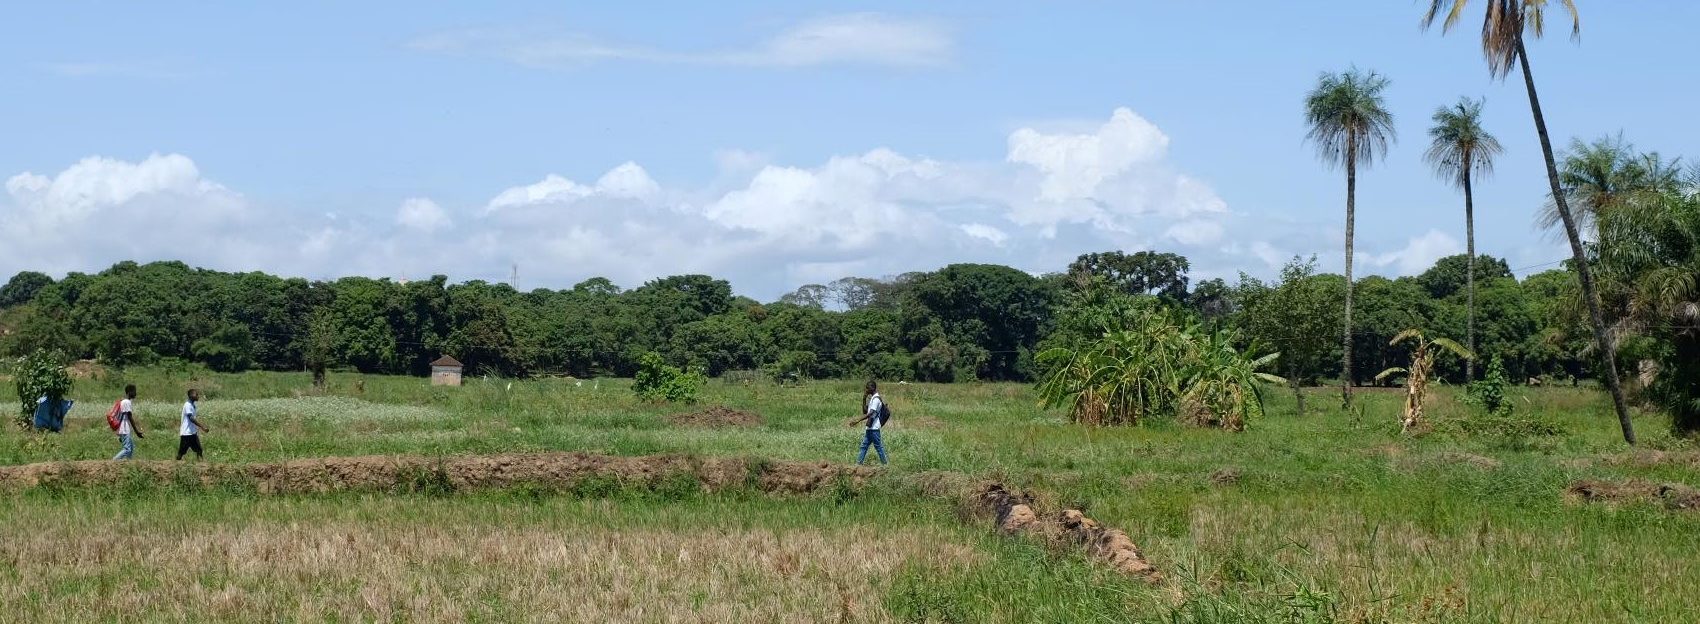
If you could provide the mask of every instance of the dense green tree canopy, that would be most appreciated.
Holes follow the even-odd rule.
[[[1434,266],[1420,274],[1416,278],[1417,283],[1427,290],[1430,297],[1443,299],[1464,291],[1468,274],[1469,258],[1464,253],[1440,258]],[[1488,255],[1478,255],[1476,259],[1475,278],[1479,285],[1492,280],[1514,277],[1508,265],[1504,260]]]
[[[348,368],[365,372],[424,375],[431,360],[446,353],[463,361],[475,375],[634,375],[644,354],[657,353],[671,364],[714,375],[753,369],[788,378],[841,377],[946,381],[1034,379],[1042,373],[1033,359],[1043,348],[1075,346],[1097,321],[1079,313],[1111,293],[1169,306],[1236,337],[1241,348],[1282,353],[1278,372],[1306,384],[1340,375],[1339,317],[1345,282],[1340,275],[1317,274],[1310,263],[1292,263],[1277,282],[1204,280],[1188,293],[1187,259],[1165,252],[1084,255],[1072,268],[1094,267],[1084,274],[1059,272],[1042,278],[1005,266],[966,264],[882,279],[853,277],[801,289],[766,305],[735,295],[727,282],[702,275],[663,277],[628,291],[600,277],[560,290],[516,291],[504,283],[450,283],[444,275],[408,282],[354,277],[320,283],[256,273],[221,273],[169,261],[142,265],[125,262],[94,275],[74,273],[56,281],[27,276],[12,279],[13,284],[41,284],[26,301],[0,308],[0,355],[15,356],[46,348],[119,366],[185,359],[219,370]],[[1587,375],[1583,341],[1570,330],[1577,328],[1574,276],[1561,268],[1517,282],[1499,260],[1484,257],[1479,261],[1482,352],[1501,355],[1511,377]],[[1459,258],[1445,258],[1419,277],[1391,280],[1372,276],[1356,285],[1360,314],[1353,342],[1356,357],[1371,371],[1400,363],[1409,355],[1385,342],[1400,331],[1421,326],[1441,335],[1460,335],[1464,316]],[[1436,374],[1461,382],[1455,363],[1442,360]]]
[[[23,271],[12,277],[7,283],[0,287],[0,307],[8,307],[31,302],[40,290],[52,284],[52,278],[43,273],[32,271]]]

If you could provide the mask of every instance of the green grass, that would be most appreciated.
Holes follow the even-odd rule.
[[[1055,504],[1081,506],[1096,519],[1127,531],[1168,579],[1158,588],[1111,582],[1094,566],[1020,540],[999,539],[892,485],[845,502],[829,496],[776,502],[737,494],[671,501],[606,492],[624,514],[714,518],[755,527],[821,528],[863,521],[947,532],[986,557],[943,573],[923,562],[900,564],[879,591],[884,617],[941,621],[1154,621],[1221,622],[1684,621],[1692,616],[1686,589],[1700,585],[1700,515],[1647,505],[1577,505],[1562,498],[1565,487],[1577,478],[1644,479],[1700,485],[1700,454],[1690,442],[1670,438],[1667,421],[1656,414],[1637,417],[1645,451],[1627,453],[1605,398],[1592,389],[1516,388],[1517,417],[1564,433],[1548,437],[1459,427],[1477,416],[1442,387],[1431,402],[1432,431],[1414,438],[1398,434],[1398,392],[1361,391],[1359,411],[1342,412],[1331,390],[1314,389],[1308,415],[1296,416],[1290,392],[1268,391],[1269,415],[1241,435],[1167,425],[1095,430],[1069,425],[1058,412],[1039,409],[1029,386],[997,384],[915,385],[885,387],[898,416],[886,435],[895,477],[931,470],[962,471],[1038,491]],[[334,374],[325,396],[311,394],[303,374],[254,373],[231,375],[145,370],[79,382],[68,432],[57,435],[0,434],[0,464],[107,458],[117,449],[100,416],[126,381],[141,386],[142,458],[169,459],[175,450],[175,415],[184,387],[201,387],[209,459],[221,462],[274,461],[316,456],[410,453],[430,455],[565,450],[626,454],[683,453],[847,462],[853,459],[860,431],[845,426],[861,396],[856,382],[818,382],[796,387],[710,383],[699,406],[684,407],[639,403],[621,380],[469,380],[465,388],[431,388],[421,379]],[[421,518],[536,505],[553,510],[597,503],[571,496],[474,495],[442,497],[249,499],[240,493],[182,494],[167,490],[137,495],[128,510],[144,522],[165,523],[181,495],[224,510],[203,525],[280,521],[294,514],[340,514],[402,505]],[[759,427],[707,429],[674,426],[667,415],[719,404],[763,415]],[[98,504],[69,494],[71,502],[36,493],[19,497],[20,512],[37,519]],[[1237,472],[1238,480],[1212,479],[1217,471]]]

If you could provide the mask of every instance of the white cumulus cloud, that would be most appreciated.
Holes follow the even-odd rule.
[[[1208,186],[1175,170],[1165,159],[1169,137],[1130,110],[1118,109],[1092,133],[1049,133],[1027,128],[1009,135],[1009,153],[981,161],[944,161],[879,147],[814,163],[773,163],[745,152],[727,152],[705,166],[717,171],[712,182],[696,187],[663,184],[635,162],[620,163],[587,184],[553,172],[531,183],[488,190],[488,199],[465,206],[443,205],[429,198],[401,196],[393,210],[368,215],[342,209],[335,218],[307,207],[263,206],[202,176],[194,162],[181,155],[151,156],[138,162],[90,157],[52,176],[25,172],[7,179],[5,201],[0,201],[0,237],[28,242],[0,249],[0,273],[19,270],[98,270],[118,260],[174,259],[225,270],[259,270],[317,278],[351,274],[390,276],[445,274],[457,279],[500,279],[517,263],[524,283],[563,288],[588,277],[604,276],[629,287],[666,274],[706,273],[731,279],[741,293],[772,298],[801,284],[851,275],[882,276],[964,262],[995,262],[1032,272],[1059,271],[1080,253],[1145,249],[1156,240],[1177,244],[1200,267],[1222,265],[1215,244],[1242,226]],[[431,244],[418,244],[420,232],[431,234]]]
[[[1051,200],[1097,199],[1100,186],[1107,180],[1123,173],[1138,164],[1155,162],[1165,155],[1169,140],[1157,127],[1127,108],[1117,108],[1109,121],[1092,134],[1045,134],[1030,128],[1017,129],[1008,139],[1008,161],[1031,165],[1044,173],[1041,198]]]
[[[1464,252],[1463,245],[1455,238],[1438,230],[1431,229],[1424,234],[1410,238],[1405,247],[1398,250],[1379,254],[1369,254],[1367,258],[1369,264],[1373,266],[1394,268],[1399,274],[1408,275],[1419,273],[1431,267],[1439,258]]]
[[[1006,233],[995,227],[979,223],[972,223],[959,226],[963,232],[972,237],[990,242],[991,244],[1000,246],[1010,238]]]
[[[187,157],[176,154],[155,154],[137,163],[96,156],[83,159],[52,178],[27,172],[11,177],[6,184],[8,193],[22,207],[44,217],[71,219],[86,217],[98,208],[121,205],[143,195],[166,194],[192,196],[216,194],[223,191],[222,187],[202,179],[196,165]]]
[[[486,206],[487,211],[538,205],[567,204],[595,196],[611,198],[648,199],[661,192],[660,187],[642,167],[632,162],[627,162],[604,173],[594,185],[584,185],[555,174],[546,175],[544,179],[534,184],[506,189],[493,198]]]
[[[492,211],[500,209],[548,203],[564,203],[587,197],[594,193],[594,189],[577,183],[557,175],[549,174],[543,180],[530,185],[510,188],[500,193],[487,204],[487,209]]]
[[[411,198],[404,201],[397,212],[396,219],[397,223],[406,227],[426,232],[433,232],[450,226],[452,222],[445,210],[435,202],[427,198]]]

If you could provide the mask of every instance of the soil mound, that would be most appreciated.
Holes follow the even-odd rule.
[[[97,460],[0,467],[0,492],[42,487],[74,487],[123,485],[186,485],[251,487],[262,495],[343,491],[454,491],[526,486],[566,492],[591,483],[650,489],[689,479],[708,492],[746,485],[772,493],[807,493],[842,482],[860,488],[876,473],[870,468],[830,464],[775,461],[752,461],[740,458],[699,458],[677,455],[629,457],[579,453],[538,453],[451,457],[393,456],[333,457],[253,464],[185,464],[169,461],[116,462]]]
[[[76,361],[67,367],[68,374],[74,379],[96,379],[98,380],[107,378],[107,368],[93,360],[85,360]]]
[[[1503,463],[1494,458],[1465,452],[1443,452],[1436,455],[1436,460],[1442,464],[1457,465],[1467,465],[1484,471],[1499,469]]]
[[[765,420],[758,414],[736,410],[721,406],[715,406],[699,412],[673,415],[667,418],[671,423],[681,426],[708,427],[722,427],[726,426],[749,427],[760,426]]]
[[[1056,545],[1067,545],[1083,549],[1089,555],[1119,572],[1143,579],[1154,584],[1162,580],[1161,574],[1148,562],[1135,544],[1123,531],[1106,527],[1075,509],[1066,509],[1058,513],[1043,515],[1034,510],[1030,496],[1013,493],[996,483],[987,483],[971,500],[981,513],[994,516],[996,526],[1005,533],[1023,533],[1042,538]]]
[[[1213,484],[1220,486],[1227,486],[1236,484],[1242,479],[1242,474],[1239,468],[1230,466],[1218,469],[1210,474],[1209,481]]]
[[[1687,485],[1676,483],[1660,483],[1639,479],[1616,481],[1586,479],[1573,482],[1566,491],[1566,496],[1577,502],[1614,504],[1618,503],[1647,502],[1659,503],[1672,510],[1700,511],[1700,491]]]

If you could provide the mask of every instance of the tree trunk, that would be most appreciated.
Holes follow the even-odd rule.
[[[1534,121],[1542,148],[1554,203],[1560,216],[1571,247],[1584,299],[1590,314],[1596,345],[1604,361],[1605,381],[1616,411],[1624,439],[1631,446],[1637,442],[1616,367],[1615,345],[1609,339],[1591,271],[1576,224],[1561,188],[1556,162],[1533,79],[1524,42],[1520,35],[1516,43],[1516,52],[1522,71]]]
[[[1467,339],[1466,346],[1472,355],[1476,354],[1475,331],[1475,276],[1476,258],[1473,227],[1473,199],[1471,175],[1471,158],[1466,156],[1463,163],[1462,178],[1465,201],[1467,244]],[[1474,381],[1474,358],[1465,358],[1466,372],[1466,382]]]
[[[1352,402],[1353,370],[1352,343],[1353,277],[1353,252],[1355,209],[1355,180],[1356,176],[1357,136],[1349,137],[1346,158],[1347,192],[1345,234],[1345,258],[1344,262],[1345,290],[1342,341],[1343,346],[1341,387],[1343,408],[1350,409]]]
[[[1296,368],[1293,368],[1289,376],[1289,384],[1294,394],[1297,407],[1297,415],[1303,417],[1306,413],[1305,399],[1302,391],[1301,384]]]

